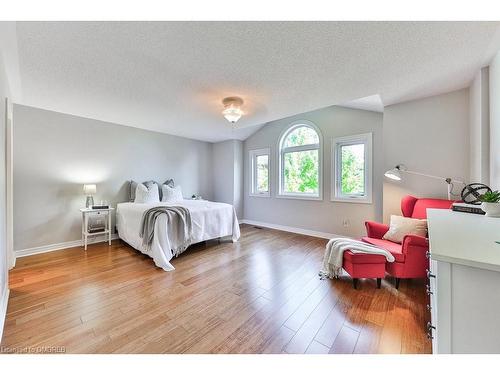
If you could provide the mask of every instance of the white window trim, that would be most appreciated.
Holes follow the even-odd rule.
[[[305,120],[298,121],[295,121],[282,131],[278,140],[277,151],[277,168],[278,172],[277,177],[277,192],[275,196],[276,198],[289,199],[315,200],[319,201],[323,201],[323,141],[322,134],[318,127],[312,122]],[[319,188],[318,195],[307,193],[288,193],[284,192],[284,180],[282,174],[284,167],[283,153],[293,151],[315,150],[316,148],[318,151],[319,173]],[[283,149],[281,147],[284,140],[291,132],[297,128],[302,126],[311,127],[318,135],[319,139],[319,143],[315,145],[311,145],[290,147]]]
[[[250,177],[249,196],[256,197],[268,198],[272,195],[270,194],[271,190],[271,155],[270,148],[265,148],[261,149],[249,150],[249,171]],[[256,161],[257,156],[261,156],[266,154],[268,157],[268,192],[259,193],[257,189],[256,168]]]
[[[331,201],[338,202],[345,202],[370,204],[372,203],[373,167],[373,133],[367,133],[342,137],[333,138],[331,152],[332,152],[331,195]],[[362,196],[357,196],[353,195],[349,196],[342,195],[340,186],[341,180],[338,175],[341,169],[341,159],[340,154],[341,146],[356,144],[359,144],[364,142],[365,146],[365,190],[366,194]]]

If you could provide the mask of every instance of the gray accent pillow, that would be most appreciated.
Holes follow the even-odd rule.
[[[175,184],[174,185],[174,181],[173,179],[169,179],[162,184],[169,186],[170,188],[174,188]]]
[[[131,180],[129,186],[129,200],[130,202],[134,202],[135,201],[135,197],[137,185],[139,183],[135,182],[137,181]],[[149,189],[151,185],[155,184],[159,185],[155,182],[156,181],[150,180],[142,183]],[[159,188],[158,190],[160,191],[161,189]],[[160,199],[161,201],[161,197],[160,195]]]
[[[132,179],[129,183],[129,200],[130,202],[134,202],[135,198],[135,195],[137,184],[138,183],[133,180]]]

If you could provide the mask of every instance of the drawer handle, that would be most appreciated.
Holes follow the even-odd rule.
[[[437,277],[433,274],[432,274],[430,270],[426,270],[427,276],[429,278],[435,278]]]
[[[430,251],[426,251],[426,254],[425,255],[427,259],[430,259],[431,256]]]
[[[426,291],[427,295],[433,295],[433,291],[432,293],[431,289],[429,285],[426,285]]]
[[[432,309],[431,305],[429,304],[427,304],[426,307],[428,311],[431,311]]]
[[[435,339],[434,338],[432,334],[432,330],[437,328],[434,326],[433,326],[431,322],[427,322],[427,335],[428,339],[433,340],[431,339]]]

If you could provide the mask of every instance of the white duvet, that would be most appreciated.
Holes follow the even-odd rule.
[[[190,210],[193,227],[193,239],[192,244],[212,239],[230,236],[235,243],[240,237],[240,230],[234,207],[228,204],[215,202],[196,200],[184,200],[179,202],[171,203],[160,202],[152,203],[121,203],[117,204],[116,218],[119,237],[136,249],[153,258],[155,264],[166,271],[170,271],[175,269],[170,262],[173,256],[166,228],[166,215],[160,215],[156,221],[154,239],[151,247],[148,252],[144,248],[139,234],[142,215],[148,209],[159,206],[181,206]]]

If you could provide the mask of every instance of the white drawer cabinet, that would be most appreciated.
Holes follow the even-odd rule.
[[[500,220],[477,215],[456,213],[445,210],[429,210],[430,268],[433,277],[429,277],[429,293],[431,309],[431,319],[429,333],[432,337],[433,353],[500,353],[500,245],[495,242],[500,240]]]
[[[436,299],[437,291],[436,280],[438,273],[437,266],[437,262],[431,260],[430,265],[430,269],[432,273],[436,276],[436,278],[429,278],[429,283],[427,287],[429,298],[429,302],[431,321],[431,327],[428,326],[428,337],[432,338],[432,342],[433,352],[437,352],[437,334],[438,334],[436,326],[437,326],[437,318],[438,308]]]
[[[430,302],[431,312],[431,327],[428,328],[429,336],[432,336],[432,343],[433,353],[451,353],[450,344],[450,319],[445,318],[440,319],[439,317],[446,317],[451,315],[450,308],[450,295],[451,287],[449,275],[450,275],[450,263],[438,261],[430,260],[431,271],[435,277],[429,279]]]

